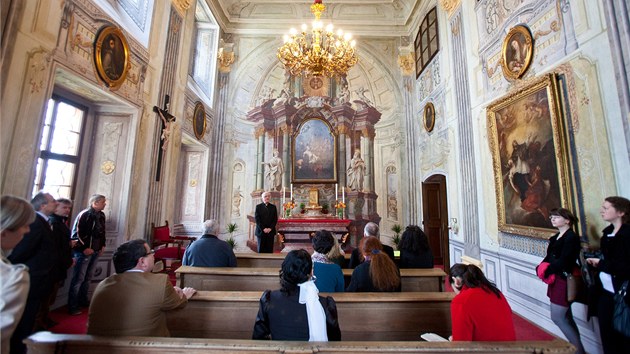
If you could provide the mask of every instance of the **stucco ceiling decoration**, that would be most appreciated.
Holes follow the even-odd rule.
[[[308,8],[312,1],[294,1],[290,2],[277,0],[206,0],[222,28],[228,33],[266,35],[281,35],[286,32],[286,28],[312,22],[312,16]],[[358,36],[406,36],[411,32],[410,27],[414,18],[414,14],[425,0],[326,0],[327,12],[322,16],[322,20],[333,20],[335,25]]]

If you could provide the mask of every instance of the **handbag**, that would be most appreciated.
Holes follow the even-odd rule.
[[[582,272],[579,266],[575,265],[571,273],[567,274],[567,301],[570,303],[574,302],[587,303],[587,296],[585,284],[582,276]]]
[[[630,307],[627,303],[625,298],[626,298],[627,289],[629,281],[627,279],[623,284],[619,291],[615,293],[614,298],[613,327],[616,331],[622,334],[627,337],[630,337]]]

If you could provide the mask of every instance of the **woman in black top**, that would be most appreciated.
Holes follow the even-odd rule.
[[[598,268],[601,288],[598,292],[597,315],[599,322],[600,334],[605,354],[614,353],[625,353],[630,347],[630,339],[613,328],[614,293],[620,289],[624,282],[630,280],[630,200],[616,195],[605,199],[600,212],[603,220],[611,224],[604,229],[600,242],[601,258],[588,258],[587,263]]]
[[[432,252],[429,246],[428,238],[421,228],[415,225],[408,225],[402,235],[399,246],[400,252],[400,268],[433,268],[434,265]]]
[[[570,274],[575,266],[580,250],[580,240],[578,235],[573,231],[572,227],[576,225],[578,220],[569,210],[561,208],[551,210],[550,215],[550,220],[553,226],[560,231],[550,238],[546,256],[542,261],[550,264],[544,272],[544,278],[547,278],[553,274],[555,278],[554,282],[548,285],[547,295],[550,299],[551,320],[559,327],[570,343],[576,347],[576,353],[581,354],[585,352],[581,342],[578,328],[573,318],[570,305],[567,299],[567,274]]]
[[[310,254],[304,249],[290,251],[283,262],[280,272],[280,281],[281,289],[273,291],[267,290],[261,296],[259,310],[255,323],[252,338],[257,339],[319,341],[341,341],[341,336],[337,314],[336,303],[331,296],[324,298],[317,295],[317,288],[311,279],[312,271],[312,262]]]

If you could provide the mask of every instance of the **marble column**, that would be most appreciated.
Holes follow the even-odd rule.
[[[283,186],[288,190],[290,185],[291,165],[289,159],[289,153],[290,149],[289,142],[289,134],[286,125],[282,130],[282,158],[284,169],[282,180],[283,180]]]
[[[229,72],[219,72],[219,88],[215,121],[212,132],[212,143],[208,168],[208,176],[212,176],[208,180],[206,192],[207,198],[205,215],[205,219],[210,219],[221,220],[221,211],[226,209],[231,211],[231,205],[225,205],[225,200],[231,200],[230,193],[221,194],[226,188],[221,186],[224,182],[224,143],[223,139],[225,128],[227,109],[228,94]]]
[[[164,185],[161,181],[165,170],[168,165],[166,160],[167,154],[162,154],[161,168],[157,176],[158,157],[161,153],[160,143],[162,131],[162,122],[155,113],[154,131],[155,131],[152,141],[152,149],[154,158],[151,161],[151,172],[152,176],[149,186],[148,202],[146,214],[145,230],[151,230],[151,223],[158,225],[162,224],[164,218],[162,214],[163,196]],[[183,19],[178,13],[176,9],[171,6],[169,24],[169,28],[165,40],[166,46],[164,55],[165,61],[162,69],[162,73],[158,97],[160,104],[166,95],[172,96],[174,91],[175,77],[176,70],[178,63],[177,61],[181,38],[181,31]]]
[[[450,21],[453,63],[454,83],[454,96],[459,98],[456,101],[456,110],[458,118],[459,160],[461,173],[460,177],[461,213],[461,229],[465,242],[465,255],[480,260],[480,243],[478,222],[479,218],[478,212],[479,208],[477,190],[476,161],[473,132],[472,116],[470,111],[471,103],[469,88],[469,81],[467,60],[466,43],[463,30],[461,5],[455,12]]]
[[[256,157],[257,155],[256,162],[256,189],[260,191],[264,189],[264,167],[262,163],[264,158],[265,144],[265,134],[264,129],[261,128],[257,133],[257,148]]]
[[[422,218],[419,211],[418,193],[421,193],[421,188],[415,188],[419,186],[418,179],[418,168],[416,164],[416,138],[415,129],[417,118],[414,113],[414,103],[415,97],[413,97],[413,78],[406,75],[403,79],[403,101],[405,125],[405,139],[408,146],[415,146],[408,149],[405,154],[406,160],[406,173],[401,174],[401,176],[406,176],[408,183],[401,183],[402,190],[403,220],[408,220],[410,224],[417,223]],[[415,65],[414,67],[414,75],[415,73]]]

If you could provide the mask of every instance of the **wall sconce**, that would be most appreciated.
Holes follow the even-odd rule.
[[[459,228],[457,218],[451,218],[448,228],[455,234],[458,234]]]

